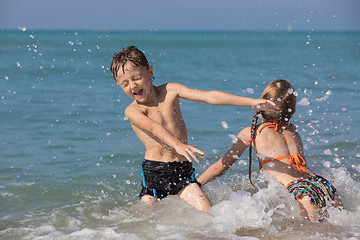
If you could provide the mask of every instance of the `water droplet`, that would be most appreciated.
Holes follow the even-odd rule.
[[[228,129],[228,124],[224,121],[222,121],[221,124],[224,129]]]
[[[247,88],[246,91],[251,94],[255,93],[254,92],[254,89],[252,88]]]
[[[228,134],[228,135],[232,140],[233,143],[236,143],[238,140],[236,136],[232,134]]]
[[[324,167],[329,168],[330,168],[331,164],[329,161],[325,161],[323,164]]]
[[[330,149],[325,149],[327,150],[324,150],[323,154],[326,155],[332,155],[332,153]]]

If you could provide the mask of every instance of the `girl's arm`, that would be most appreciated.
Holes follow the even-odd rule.
[[[198,154],[203,158],[204,152],[193,146],[185,144],[180,141],[169,132],[165,127],[153,120],[148,117],[137,108],[130,105],[125,111],[126,116],[130,122],[143,131],[151,134],[161,141],[170,147],[176,150],[177,153],[184,156],[188,161],[192,162],[193,158],[196,162],[200,162],[196,154]]]
[[[246,107],[250,107],[257,110],[276,110],[276,107],[274,103],[268,100],[262,99],[255,99],[236,95],[219,91],[206,91],[195,89],[190,89],[183,85],[176,83],[169,83],[168,86],[172,90],[176,91],[179,97],[187,100],[207,103],[213,105],[229,105]]]
[[[222,158],[215,163],[210,166],[203,174],[201,174],[199,178],[197,178],[198,182],[202,184],[205,184],[211,181],[224,174],[226,170],[230,168],[236,160],[240,157],[247,147],[249,147],[250,131],[250,127],[247,127],[240,132],[237,137],[238,138],[237,142],[232,145],[232,146]]]

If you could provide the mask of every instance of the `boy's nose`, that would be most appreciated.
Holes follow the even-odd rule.
[[[137,83],[135,81],[131,81],[130,84],[131,89],[133,89],[137,87]]]

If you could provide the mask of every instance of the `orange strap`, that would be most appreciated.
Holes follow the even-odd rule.
[[[305,156],[302,154],[294,154],[296,155],[284,156],[277,158],[266,160],[262,162],[258,161],[260,162],[260,167],[265,164],[272,162],[280,161],[285,159],[289,159],[287,164],[293,167],[298,171],[300,175],[303,175],[304,171],[305,173],[309,173],[309,172],[305,167],[306,163],[303,157]],[[267,127],[272,128],[276,128],[273,130],[278,131],[279,127],[286,127],[286,124],[284,123],[264,123],[259,129],[259,133],[265,128]]]
[[[275,131],[278,131],[279,127],[286,127],[286,124],[284,123],[265,123],[259,128],[258,132],[259,130],[259,134],[264,128],[268,127],[271,128],[275,128]]]
[[[304,171],[305,173],[309,173],[309,171],[305,168],[306,162],[303,157],[305,156],[302,154],[294,154],[296,155],[284,156],[277,158],[271,159],[261,162],[260,163],[260,167],[265,164],[272,162],[274,162],[286,159],[288,158],[288,164],[296,169],[300,175],[303,175]]]
[[[273,162],[280,161],[287,158],[289,158],[292,156],[285,156],[277,158],[276,158],[263,161],[264,162],[260,162],[260,167],[262,167],[262,165],[267,164]]]

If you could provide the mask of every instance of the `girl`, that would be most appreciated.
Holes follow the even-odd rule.
[[[302,217],[311,221],[318,221],[321,216],[319,210],[327,205],[327,201],[335,207],[342,205],[336,194],[336,189],[324,178],[319,175],[314,174],[306,165],[303,149],[303,145],[300,137],[294,125],[289,122],[291,117],[295,113],[296,99],[296,93],[293,86],[285,80],[280,79],[272,82],[265,88],[261,98],[273,101],[280,110],[276,112],[262,111],[256,111],[251,126],[243,129],[237,136],[238,140],[222,158],[207,169],[198,179],[201,184],[205,184],[210,181],[222,175],[241,155],[248,146],[249,148],[249,179],[251,183],[251,149],[255,150],[261,167],[271,175],[292,193],[297,201],[300,208],[300,212]],[[257,125],[258,114],[262,116],[263,122]]]

